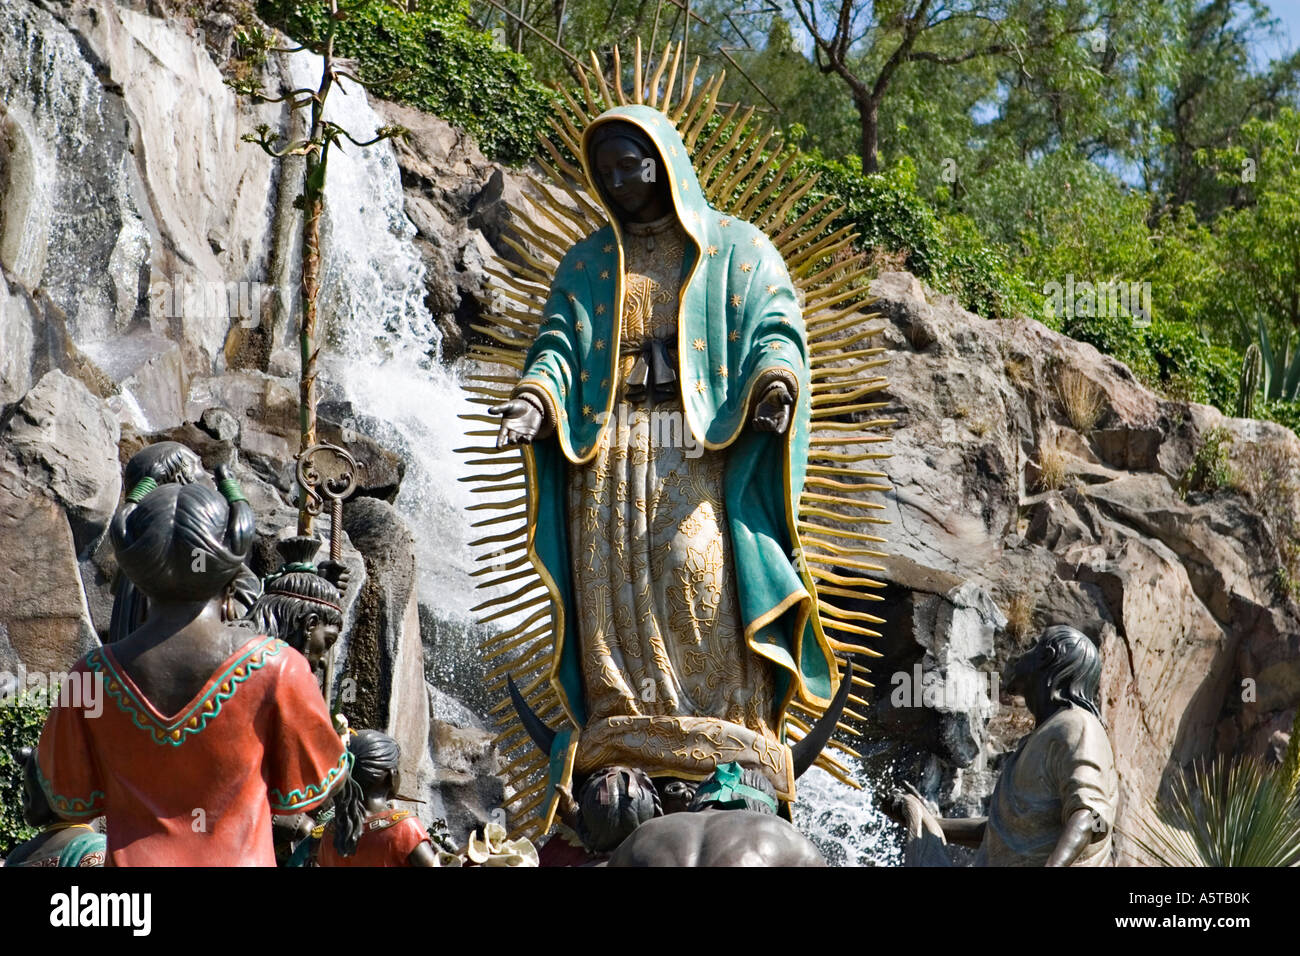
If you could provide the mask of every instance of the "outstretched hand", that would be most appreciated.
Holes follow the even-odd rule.
[[[752,418],[753,427],[759,431],[768,431],[783,435],[789,426],[794,399],[786,383],[779,380],[770,384],[755,407]]]
[[[503,416],[495,447],[501,448],[519,444],[529,444],[536,438],[544,423],[545,417],[543,413],[534,403],[521,398],[514,398],[488,409],[489,414]]]

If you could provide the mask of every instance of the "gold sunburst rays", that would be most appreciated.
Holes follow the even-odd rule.
[[[593,54],[591,68],[578,65],[578,90],[557,89],[565,107],[553,116],[535,164],[541,175],[528,174],[522,196],[506,205],[519,227],[503,240],[513,253],[488,269],[491,303],[473,329],[482,337],[469,351],[486,369],[466,378],[470,403],[485,407],[508,400],[536,335],[554,274],[567,247],[605,224],[605,215],[573,158],[580,156],[582,131],[599,114],[617,105],[643,104],[660,110],[676,125],[711,206],[761,228],[785,260],[804,310],[811,369],[812,415],[807,479],[798,506],[799,565],[817,606],[815,624],[837,655],[841,679],[870,689],[861,656],[878,656],[868,645],[882,619],[862,609],[879,599],[883,536],[864,530],[885,523],[878,497],[891,489],[885,473],[871,466],[890,455],[877,449],[894,420],[881,417],[885,350],[872,344],[884,326],[872,325],[866,286],[873,271],[864,255],[853,252],[854,235],[833,195],[807,202],[818,180],[799,171],[797,153],[738,103],[719,108],[725,72],[696,81],[701,61],[696,57],[680,86],[682,46],[669,42],[659,57],[645,57],[638,37],[629,65],[618,48],[611,51],[609,76]],[[492,717],[497,721],[513,836],[540,837],[547,762],[524,732],[507,697],[506,676],[513,676],[525,700],[552,727],[566,718],[549,676],[555,609],[537,593],[545,585],[529,558],[526,516],[517,510],[524,467],[521,450],[484,446],[480,427],[469,436],[475,443],[461,450],[474,474],[462,478],[483,501],[474,510],[498,516],[479,522],[477,586],[497,595],[478,606],[491,619],[517,621],[483,641]],[[783,729],[796,742],[823,712],[815,705],[794,701]],[[856,787],[849,768],[829,752],[857,756],[848,745],[835,741],[815,762],[837,779]],[[482,414],[463,417],[482,423]]]

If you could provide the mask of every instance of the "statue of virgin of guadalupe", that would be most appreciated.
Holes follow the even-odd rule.
[[[808,463],[811,405],[808,347],[803,314],[783,258],[762,231],[709,205],[682,138],[668,115],[647,105],[619,105],[591,120],[580,141],[583,171],[609,222],[571,247],[558,265],[536,336],[510,398],[489,410],[502,417],[497,445],[525,444],[530,552],[555,607],[550,679],[568,722],[551,740],[550,776],[552,788],[611,764],[638,767],[655,777],[700,780],[730,761],[763,774],[781,800],[793,800],[796,773],[782,727],[791,700],[825,709],[841,682],[834,654],[817,620],[813,584],[797,558],[797,509]]]

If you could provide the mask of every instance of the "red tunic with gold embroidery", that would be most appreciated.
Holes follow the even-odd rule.
[[[408,857],[422,842],[430,842],[429,834],[417,817],[409,811],[390,809],[367,817],[355,854],[348,857],[340,856],[334,846],[334,822],[329,823],[322,837],[318,855],[319,867],[385,867],[408,866]]]
[[[57,705],[46,723],[38,749],[38,768],[53,809],[64,817],[85,818],[106,814],[110,866],[275,865],[270,813],[291,814],[318,807],[347,768],[347,754],[305,658],[279,639],[257,636],[249,641],[218,667],[200,693],[177,716],[159,714],[115,660],[109,647],[96,648],[75,665],[69,679],[94,690],[76,706]]]

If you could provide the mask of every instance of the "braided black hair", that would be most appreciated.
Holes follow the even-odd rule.
[[[119,569],[151,600],[186,601],[214,598],[239,574],[252,543],[255,519],[251,508],[245,500],[229,501],[218,492],[201,484],[166,484],[148,490],[146,479],[130,493],[111,521],[110,534]]]
[[[348,748],[352,758],[351,770],[335,798],[335,810],[333,843],[340,856],[349,857],[355,853],[364,828],[366,790],[377,785],[390,773],[398,768],[401,752],[396,740],[384,733],[373,730],[362,730],[349,738]]]

